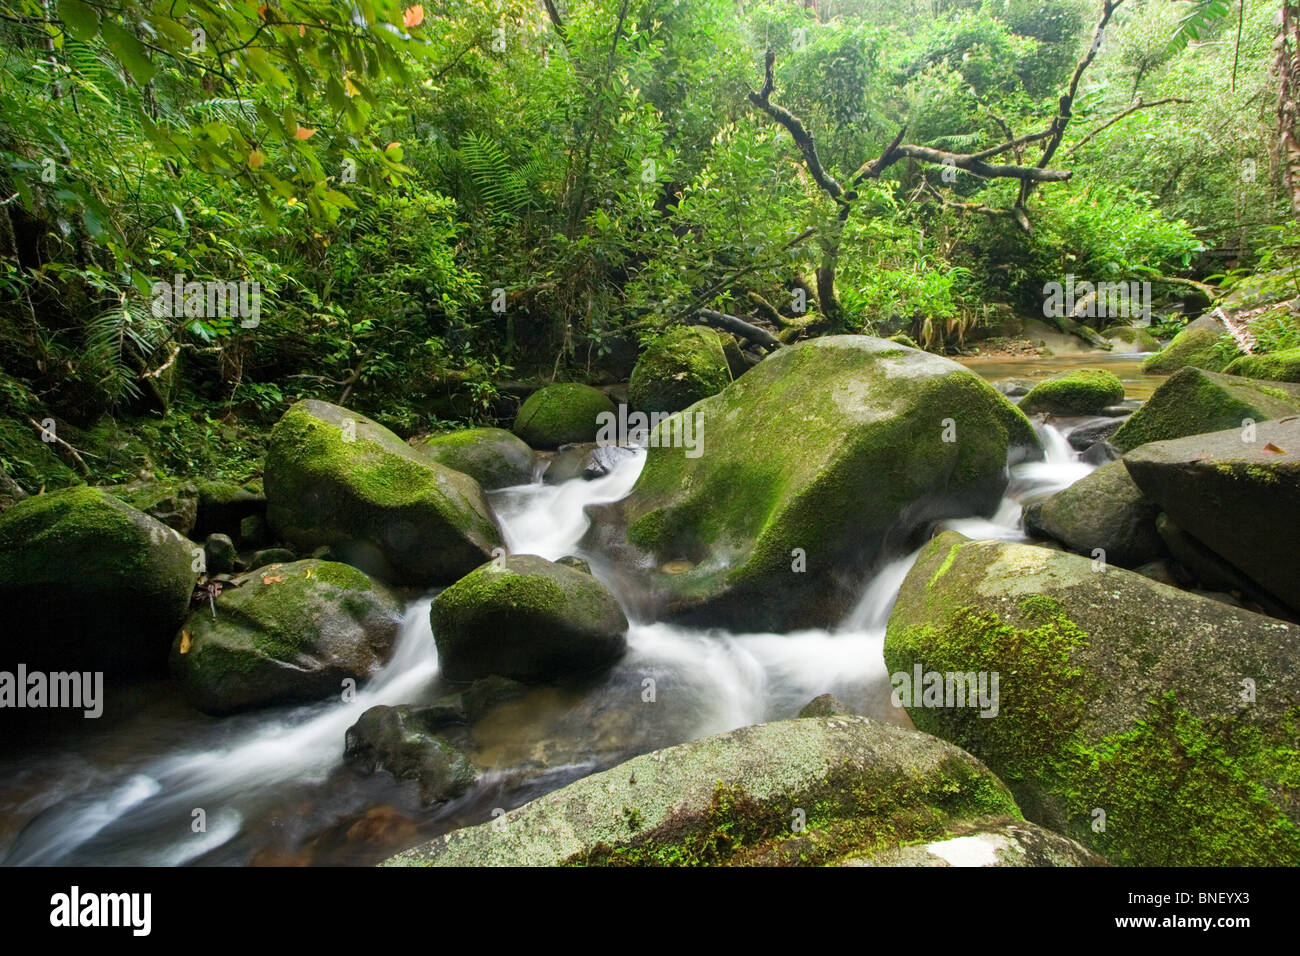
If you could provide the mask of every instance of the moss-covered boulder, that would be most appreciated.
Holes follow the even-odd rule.
[[[1098,369],[1079,369],[1051,377],[1035,385],[1020,402],[1020,409],[1027,414],[1046,413],[1065,416],[1082,416],[1099,414],[1106,407],[1118,404],[1125,398],[1124,386],[1120,379],[1109,371]]]
[[[534,453],[526,443],[509,431],[497,428],[474,428],[426,438],[415,446],[433,461],[471,476],[485,489],[491,490],[509,486],[531,483],[533,474]]]
[[[1206,371],[1198,368],[1185,368],[1172,375],[1158,387],[1149,400],[1124,423],[1110,441],[1124,452],[1146,443],[1241,427],[1247,418],[1257,422],[1300,414],[1300,386],[1282,383],[1265,383],[1252,379]]]
[[[732,373],[727,360],[722,337],[714,330],[697,326],[685,327],[678,326],[647,344],[641,354],[629,382],[629,399],[633,409],[644,412],[676,412],[718,393],[732,382]]]
[[[999,541],[971,541],[949,531],[930,541],[906,578],[888,624],[884,656],[897,688],[938,673],[941,694],[915,694],[908,712],[917,727],[957,744],[984,761],[1011,789],[1028,819],[1078,840],[1118,865],[1294,865],[1300,861],[1300,804],[1294,797],[1300,762],[1295,740],[1300,717],[1300,627],[1178,590],[1113,566],[1098,571],[1091,560],[1065,552]],[[947,696],[947,675],[999,674],[998,707],[994,716]]]
[[[1300,457],[1300,416],[1258,424],[1252,437],[1240,428],[1143,445],[1125,456],[1124,463],[1138,488],[1179,526],[1281,602],[1300,614]]]
[[[1225,370],[1229,374],[1259,379],[1296,383],[1300,383],[1300,348],[1292,348],[1271,353],[1243,356],[1234,360]]]
[[[630,865],[651,866],[751,865],[819,865],[867,859],[899,847],[946,840],[969,824],[995,820],[1002,824],[1021,816],[1005,787],[974,758],[929,736],[859,717],[805,718],[752,726],[641,756],[541,797],[489,823],[459,830],[388,860],[388,865],[476,866]]]
[[[267,517],[280,538],[305,553],[326,545],[337,558],[394,584],[426,585],[447,583],[475,568],[502,543],[500,530],[477,482],[469,476],[429,460],[384,427],[346,408],[310,399],[291,406],[271,432],[264,479],[268,502]]]
[[[367,709],[345,735],[345,761],[369,773],[386,772],[398,779],[416,782],[421,803],[431,805],[447,801],[465,793],[478,778],[478,771],[468,757],[438,733],[461,716],[452,708],[437,705],[421,707],[380,705]]]
[[[208,714],[222,715],[274,704],[318,700],[342,694],[346,678],[362,684],[390,658],[403,618],[403,604],[387,587],[346,564],[309,559],[265,567],[233,579],[212,602],[199,604],[186,620],[171,649],[170,666],[191,705]]]
[[[776,352],[721,393],[664,422],[634,490],[619,503],[591,508],[593,545],[613,548],[662,614],[693,622],[764,630],[829,625],[839,620],[857,597],[862,577],[879,557],[912,547],[933,522],[949,517],[992,513],[1003,495],[1009,452],[1038,446],[1026,417],[975,373],[947,359],[862,335],[813,339]],[[693,442],[673,442],[674,429],[684,440],[690,424]]]
[[[0,612],[4,621],[0,643],[0,670],[11,670],[19,662],[34,670],[100,670],[124,676],[164,672],[169,643],[188,612],[197,575],[196,558],[202,550],[160,522],[99,489],[79,487],[26,498],[0,514]]]
[[[143,481],[104,489],[134,508],[156,519],[184,536],[190,536],[194,531],[197,515],[199,495],[196,485],[187,481],[174,479],[163,481]]]
[[[468,681],[495,675],[521,681],[546,681],[612,664],[626,650],[627,621],[614,595],[589,573],[531,555],[514,555],[483,565],[441,592],[432,604],[431,617],[442,675],[453,681]]]
[[[547,386],[533,393],[523,402],[513,426],[514,433],[531,447],[541,449],[554,449],[566,444],[595,441],[600,427],[599,417],[604,413],[616,414],[616,406],[606,394],[592,387],[575,383],[560,383]]]
[[[1026,529],[1032,533],[1054,539],[1073,551],[1127,568],[1133,568],[1161,557],[1165,552],[1155,524],[1160,508],[1142,494],[1121,461],[1111,461],[1041,503],[1026,510]]]
[[[1141,371],[1152,374],[1170,374],[1188,366],[1213,371],[1223,371],[1236,355],[1235,350],[1222,346],[1221,339],[1228,332],[1223,323],[1213,315],[1205,315],[1190,323],[1177,334],[1165,348],[1144,360]]]

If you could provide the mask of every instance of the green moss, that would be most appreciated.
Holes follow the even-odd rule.
[[[1212,371],[1224,371],[1233,359],[1232,351],[1221,347],[1222,328],[1193,323],[1183,330],[1161,351],[1147,358],[1142,365],[1142,371],[1151,374],[1171,374],[1185,367],[1194,367]]]
[[[812,596],[813,578],[853,560],[874,560],[871,549],[911,506],[960,507],[963,514],[986,509],[1001,496],[1009,447],[1037,443],[1028,420],[980,377],[947,361],[924,353],[882,348],[880,340],[831,336],[772,355],[724,391],[691,409],[703,419],[704,455],[690,459],[679,448],[654,448],[625,508],[629,541],[663,561],[687,560],[696,566],[668,582],[676,595],[702,600],[728,589],[747,588],[730,609],[741,615],[760,612],[767,601],[763,581],[777,576],[788,584],[792,549],[801,546],[809,557],[808,598],[825,611],[825,595]]]
[[[1300,347],[1266,354],[1243,356],[1233,361],[1225,370],[1229,374],[1267,380],[1300,383]]]
[[[633,371],[629,385],[629,401],[635,409],[647,412],[677,412],[719,392],[731,383],[732,377],[721,336],[711,328],[678,326],[646,345]]]
[[[434,461],[475,478],[486,490],[531,482],[534,454],[527,444],[509,431],[496,428],[472,428],[430,437],[417,447]]]
[[[567,866],[647,866],[660,867],[820,865],[875,852],[885,848],[942,839],[959,820],[986,817],[1021,819],[1018,809],[998,782],[968,760],[947,760],[934,779],[924,783],[898,776],[889,782],[868,776],[824,782],[821,787],[799,798],[804,808],[787,801],[755,798],[742,786],[729,786],[719,781],[705,813],[676,812],[652,831],[636,834],[624,845],[599,844],[564,861]],[[793,829],[797,810],[803,810],[802,828]]]
[[[1254,380],[1215,373],[1189,367],[1176,372],[1160,385],[1149,401],[1124,423],[1110,441],[1122,450],[1127,451],[1146,443],[1241,427],[1247,418],[1257,422],[1300,413],[1300,390],[1264,385]]]
[[[426,584],[448,581],[479,565],[494,546],[500,544],[500,532],[474,479],[428,460],[377,423],[340,407],[307,400],[291,407],[273,429],[266,462],[267,516],[272,526],[286,540],[305,552],[326,544],[337,549],[355,547],[383,557],[387,566],[363,568],[399,583]]]
[[[984,671],[1000,673],[999,713],[986,720],[975,709],[909,707],[914,724],[979,756],[1011,789],[1027,816],[1084,843],[1119,865],[1294,865],[1300,861],[1300,829],[1286,813],[1300,770],[1295,733],[1298,707],[1280,719],[1258,720],[1248,707],[1232,715],[1194,715],[1189,689],[1171,689],[1147,698],[1137,717],[1117,724],[1104,705],[1114,675],[1097,672],[1099,664],[1115,654],[1137,673],[1164,671],[1162,637],[1143,634],[1141,620],[1117,590],[1107,615],[1129,615],[1133,621],[1125,647],[1093,648],[1093,638],[1067,614],[1063,602],[1033,593],[995,611],[963,602],[981,588],[981,566],[975,558],[939,591],[924,588],[924,605],[908,605],[907,587],[889,625],[884,657],[891,671],[910,671],[918,662],[928,671]],[[951,546],[944,540],[917,560],[922,574],[951,556]],[[1092,829],[1097,807],[1105,811],[1105,829]]]
[[[1080,416],[1097,414],[1106,407],[1121,402],[1125,394],[1121,380],[1109,371],[1097,369],[1080,369],[1055,376],[1036,385],[1020,403],[1021,410],[1027,413],[1048,412],[1055,414]]]
[[[596,439],[599,426],[597,418],[603,413],[617,413],[614,404],[603,392],[589,386],[573,383],[561,383],[544,387],[528,397],[521,407],[515,421],[513,430],[515,434],[533,448],[553,449],[567,443],[590,442]]]

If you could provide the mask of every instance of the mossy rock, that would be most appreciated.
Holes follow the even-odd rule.
[[[469,476],[429,460],[384,427],[343,407],[306,399],[291,407],[272,430],[265,467],[268,521],[282,539],[304,553],[326,545],[336,557],[388,582],[421,586],[448,583],[480,565],[502,541],[500,530],[478,483]]]
[[[560,383],[547,386],[533,393],[522,404],[513,426],[514,433],[531,447],[541,449],[555,449],[565,444],[595,441],[600,424],[598,417],[604,413],[616,414],[616,407],[606,394],[590,386],[574,383]]]
[[[1300,555],[1295,548],[1300,537],[1300,416],[1257,424],[1253,436],[1244,436],[1240,427],[1220,432],[1146,444],[1127,454],[1123,461],[1137,488],[1177,525],[1274,598],[1300,614]]]
[[[1271,353],[1243,356],[1234,360],[1225,370],[1229,374],[1265,380],[1300,383],[1300,347]]]
[[[1161,508],[1143,496],[1121,461],[1111,461],[1026,512],[1026,530],[1057,540],[1073,551],[1127,568],[1132,568],[1164,556],[1164,547],[1154,524]]]
[[[189,536],[194,532],[197,516],[199,495],[196,485],[186,480],[174,480],[137,482],[103,489],[133,507],[153,517],[182,535]]]
[[[1021,816],[1005,787],[974,758],[932,737],[858,716],[791,720],[748,727],[641,756],[539,798],[494,821],[454,832],[388,860],[386,865],[433,866],[533,866],[574,865],[661,866],[821,865],[867,859],[900,847],[945,840],[971,823],[1017,821]]]
[[[164,672],[168,645],[188,611],[198,572],[193,566],[200,548],[161,523],[99,488],[79,487],[30,497],[15,504],[0,515],[0,606],[5,617],[4,637],[0,642],[0,670],[10,670],[20,661],[35,670],[101,670],[126,677]]]
[[[719,394],[692,406],[692,420],[700,423],[695,457],[667,439],[683,424],[680,413],[665,421],[633,491],[619,503],[590,507],[592,546],[612,547],[643,590],[657,600],[657,613],[693,623],[764,629],[828,626],[838,621],[858,597],[859,582],[876,560],[914,546],[934,520],[993,512],[1003,497],[1009,452],[1039,454],[1034,429],[1022,413],[973,372],[947,359],[866,336],[831,336],[779,350]],[[679,574],[658,571],[670,564]]]
[[[509,431],[497,428],[473,428],[427,438],[414,446],[432,460],[444,466],[469,475],[486,490],[531,483],[533,474],[534,453],[526,443]]]
[[[1113,566],[1097,571],[1092,560],[1062,551],[1000,541],[971,541],[949,531],[928,543],[905,580],[887,628],[885,662],[892,673],[999,673],[998,712],[988,718],[972,707],[910,705],[907,712],[918,728],[953,742],[983,760],[1011,789],[1027,818],[1087,845],[1114,864],[1175,866],[1292,865],[1300,864],[1300,805],[1294,796],[1300,768],[1296,739],[1300,724],[1300,627],[1178,590]]]
[[[718,393],[732,382],[732,371],[727,359],[722,336],[712,329],[690,326],[674,328],[646,345],[639,358],[629,383],[629,402],[635,410],[646,412],[677,412]]]
[[[1110,440],[1124,452],[1147,443],[1242,427],[1247,419],[1257,422],[1300,414],[1300,386],[1285,383],[1267,384],[1252,379],[1222,374],[1189,367],[1176,372],[1159,386],[1148,401],[1125,422]]]
[[[1222,337],[1227,331],[1222,322],[1212,315],[1205,315],[1195,320],[1182,329],[1164,349],[1144,360],[1141,371],[1152,374],[1170,374],[1189,366],[1212,371],[1224,371],[1233,359],[1232,351],[1222,349],[1219,344]]]
[[[532,555],[512,555],[501,563],[489,562],[442,591],[432,603],[431,618],[442,674],[452,681],[469,681],[494,675],[521,681],[547,681],[605,666],[620,658],[626,647],[627,621],[613,594],[591,574]]]
[[[277,704],[319,700],[342,694],[347,678],[362,684],[390,658],[403,618],[403,603],[381,583],[345,564],[308,559],[259,569],[234,579],[211,603],[197,604],[173,642],[169,664],[191,705],[208,714],[221,715]]]
[[[458,715],[439,705],[426,707],[379,705],[366,710],[345,735],[345,760],[367,772],[387,772],[399,780],[411,780],[417,782],[421,804],[428,806],[444,802],[464,794],[478,779],[478,771],[466,755],[436,732]]]
[[[1099,369],[1079,369],[1049,378],[1035,385],[1020,402],[1020,409],[1028,415],[1043,412],[1065,416],[1083,416],[1099,414],[1103,409],[1123,401],[1125,395],[1123,382],[1111,372]]]

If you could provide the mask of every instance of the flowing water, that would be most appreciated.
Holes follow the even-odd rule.
[[[353,700],[260,712],[216,720],[196,715],[167,692],[110,728],[85,730],[41,743],[42,753],[0,763],[0,818],[10,822],[0,833],[6,864],[368,863],[448,829],[489,819],[495,807],[508,808],[640,753],[745,725],[793,716],[814,696],[831,692],[864,714],[906,726],[906,712],[893,706],[882,651],[886,620],[915,554],[895,556],[863,584],[861,599],[838,628],[785,634],[733,633],[635,621],[635,595],[619,594],[632,621],[625,658],[598,678],[533,691],[493,708],[473,729],[472,756],[487,773],[468,795],[434,810],[420,807],[412,789],[383,774],[365,776],[343,765],[344,732],[370,705],[426,702],[449,690],[440,681],[428,613],[432,594],[410,602],[394,658]],[[638,451],[603,479],[505,489],[491,494],[511,553],[534,553],[550,559],[580,553],[587,505],[618,500],[632,488],[646,458]],[[1020,539],[1021,506],[1067,485],[1088,472],[1058,428],[1041,425],[1047,460],[1013,466],[1005,499],[994,516],[947,521],[944,525],[976,538]],[[619,586],[597,555],[583,555],[616,592]]]

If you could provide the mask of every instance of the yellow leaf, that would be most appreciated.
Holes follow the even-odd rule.
[[[417,4],[404,10],[403,19],[404,25],[409,28],[417,26],[423,22],[424,14],[422,4]]]
[[[249,154],[248,163],[250,167],[255,169],[260,168],[265,164],[265,153],[259,149],[255,149]]]
[[[300,126],[295,129],[294,134],[295,138],[301,140],[305,140],[311,137],[317,131],[313,128],[309,128]]]
[[[179,653],[183,655],[188,653],[192,645],[192,635],[187,631],[182,631],[180,644],[179,647]]]

